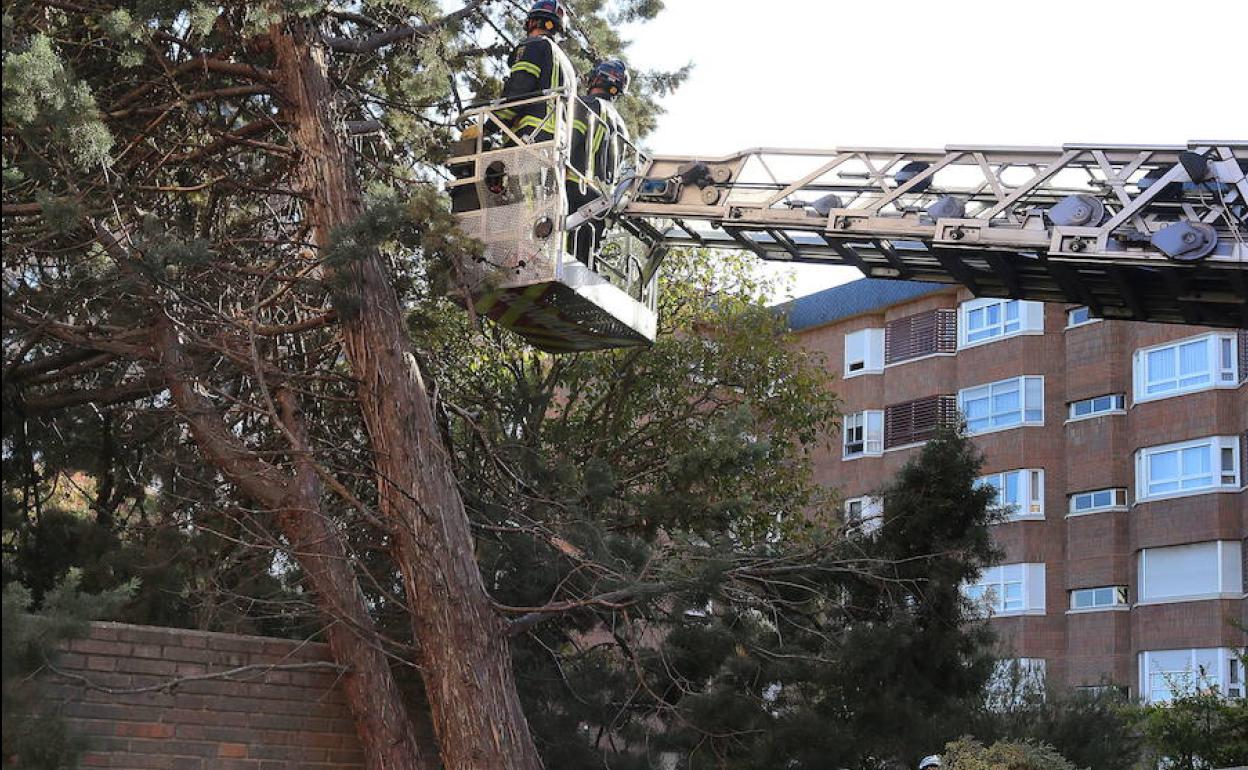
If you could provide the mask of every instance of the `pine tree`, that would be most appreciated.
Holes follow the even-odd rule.
[[[123,586],[104,593],[88,594],[81,591],[78,573],[72,572],[45,592],[41,602],[35,603],[26,589],[16,583],[6,585],[3,592],[2,642],[3,692],[3,746],[0,752],[4,764],[34,770],[59,770],[73,766],[84,745],[42,695],[39,673],[55,662],[59,646],[67,640],[85,635],[90,620],[111,616],[131,596],[133,585]]]

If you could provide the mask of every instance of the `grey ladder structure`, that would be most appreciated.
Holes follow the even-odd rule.
[[[619,224],[650,245],[748,249],[766,260],[854,266],[867,276],[962,284],[975,295],[1085,304],[1096,317],[1248,328],[1248,141],[1194,141],[1185,146],[1070,144],[1059,148],[954,146],[939,150],[856,147],[821,150],[757,148],[722,157],[658,156],[648,160],[615,213]]]

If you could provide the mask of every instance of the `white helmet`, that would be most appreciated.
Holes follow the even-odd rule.
[[[918,765],[919,770],[924,770],[927,768],[941,767],[941,758],[937,755],[930,755],[923,758]]]

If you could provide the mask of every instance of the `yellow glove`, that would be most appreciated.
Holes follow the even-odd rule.
[[[461,133],[461,140],[476,140],[481,134],[481,129],[480,124],[475,124],[475,123],[465,128]]]

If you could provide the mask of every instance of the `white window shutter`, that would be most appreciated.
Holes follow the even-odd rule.
[[[885,333],[885,329],[871,329],[867,330],[866,361],[866,369],[873,371],[882,371],[884,366],[884,353]]]
[[[1045,563],[1040,563],[1027,564],[1026,591],[1027,595],[1026,606],[1028,610],[1045,610],[1046,606],[1045,599]]]
[[[865,429],[865,452],[869,454],[881,454],[883,450],[884,435],[883,420],[883,411],[872,410],[865,413],[866,424]]]
[[[1026,301],[1019,303],[1022,305],[1021,312],[1021,317],[1023,330],[1030,331],[1043,332],[1044,328],[1044,304],[1039,302]]]

